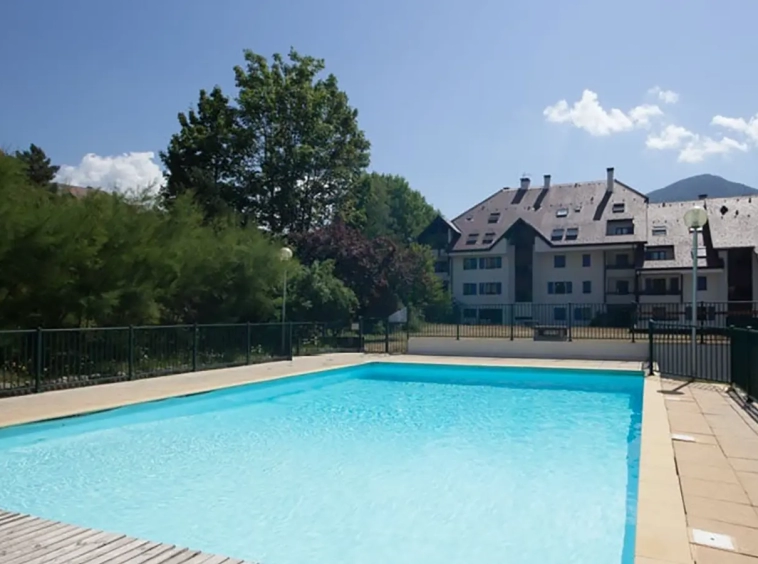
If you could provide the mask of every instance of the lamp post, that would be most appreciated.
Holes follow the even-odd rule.
[[[285,352],[286,348],[286,310],[287,288],[287,267],[286,263],[293,257],[293,253],[291,249],[287,247],[283,247],[280,251],[280,260],[285,263],[284,269],[282,310],[281,314],[282,330],[282,352]]]
[[[691,345],[692,363],[691,367],[692,377],[696,377],[696,339],[697,311],[697,296],[698,284],[697,280],[698,266],[698,232],[702,231],[708,220],[707,213],[705,209],[699,206],[694,206],[685,213],[684,220],[685,224],[692,231],[692,287],[691,336]]]

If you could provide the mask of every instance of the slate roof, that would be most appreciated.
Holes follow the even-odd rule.
[[[684,222],[684,214],[695,205],[704,206],[702,201],[689,201],[687,202],[676,202],[649,204],[647,209],[648,219],[648,227],[646,251],[651,251],[658,247],[673,247],[674,255],[671,260],[651,260],[645,259],[642,268],[644,270],[686,268],[692,268],[692,235]],[[698,256],[698,266],[704,268],[711,266],[717,266],[713,262],[709,265],[706,257]],[[698,233],[699,246],[705,246],[702,233]],[[661,232],[665,228],[665,235]]]
[[[613,189],[610,195],[606,193],[607,180],[574,183],[552,184],[546,190],[543,185],[524,189],[502,189],[454,219],[453,223],[462,234],[453,247],[452,251],[480,251],[488,249],[498,242],[518,220],[522,220],[532,227],[549,244],[556,247],[603,244],[623,244],[644,242],[647,235],[646,197],[617,180],[613,181]],[[607,220],[631,220],[634,225],[634,234],[608,236],[607,231]],[[554,229],[577,228],[576,238],[567,240],[565,236],[559,241],[553,241],[551,235]],[[478,233],[477,243],[472,245],[465,244],[470,235]],[[613,204],[623,204],[624,212],[613,212]],[[488,223],[489,218],[495,213],[500,214],[496,223]],[[565,210],[565,216],[559,216],[558,210]],[[484,242],[486,234],[492,234],[486,240],[492,242]]]
[[[708,224],[714,248],[719,249],[747,247],[758,248],[758,197],[741,196],[739,197],[706,199],[700,202],[708,212]]]

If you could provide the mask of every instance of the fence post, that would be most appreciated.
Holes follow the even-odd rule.
[[[251,325],[248,320],[246,323],[246,364],[249,365],[251,361]]]
[[[385,326],[385,354],[389,354],[389,345],[390,329],[390,325],[389,320],[385,320],[384,324]]]
[[[630,324],[631,342],[635,344],[636,332],[636,325],[638,317],[639,305],[638,303],[635,303],[635,307],[630,316]],[[606,310],[607,312],[607,305]]]
[[[461,319],[463,311],[463,309],[459,308],[458,309],[456,317],[456,340],[460,340],[460,331]]]
[[[515,304],[511,302],[510,307],[509,321],[510,329],[510,340],[512,341],[514,340],[515,312]]]
[[[363,317],[359,315],[358,322],[358,346],[359,352],[365,352],[364,333]]]
[[[35,371],[35,392],[39,393],[41,390],[41,384],[43,368],[43,335],[42,328],[38,327],[36,335],[36,348]]]
[[[193,372],[197,370],[197,360],[198,338],[198,326],[196,322],[193,325],[192,340],[193,338],[192,355],[192,370]]]
[[[134,376],[134,329],[133,325],[129,325],[128,344],[128,379],[132,380]]]
[[[652,376],[654,373],[654,322],[651,318],[648,321],[648,347],[649,365],[648,374]]]
[[[568,303],[567,312],[568,319],[567,322],[568,328],[567,326],[568,332],[568,341],[571,342],[572,340],[572,328],[573,312],[573,308],[571,303]]]
[[[287,331],[288,337],[288,341],[287,352],[288,360],[293,361],[293,323],[289,321],[288,333]]]

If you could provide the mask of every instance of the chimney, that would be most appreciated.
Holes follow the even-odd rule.
[[[527,177],[522,177],[520,180],[520,189],[525,190],[529,188],[530,183],[530,179]]]
[[[709,196],[705,193],[703,194],[699,194],[698,197],[699,200],[704,200]]]
[[[551,175],[547,174],[545,175],[544,176],[544,189],[549,189],[550,187],[551,179]]]
[[[610,193],[613,192],[614,180],[614,168],[612,167],[608,167],[607,170],[607,180],[606,191]]]

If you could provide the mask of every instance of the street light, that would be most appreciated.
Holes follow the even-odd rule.
[[[697,313],[697,295],[698,285],[697,281],[698,265],[698,231],[702,231],[708,220],[707,213],[705,209],[699,206],[694,206],[685,213],[684,220],[685,224],[692,231],[692,297],[691,326],[692,376],[696,378],[696,335]]]
[[[283,290],[282,310],[281,314],[282,330],[282,352],[286,352],[286,324],[285,326],[286,317],[287,281],[287,268],[286,263],[293,258],[293,251],[287,247],[281,247],[279,255],[281,261],[285,263],[284,271]]]

